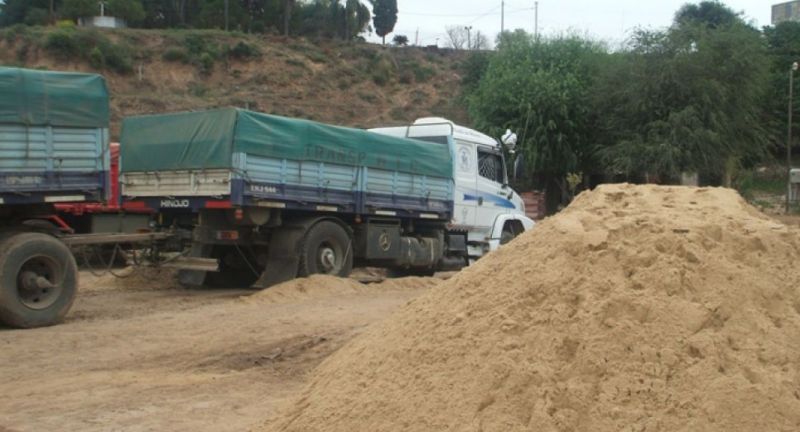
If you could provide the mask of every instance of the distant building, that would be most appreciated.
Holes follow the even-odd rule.
[[[100,16],[88,17],[78,19],[78,25],[84,27],[114,28],[124,28],[128,26],[125,20],[111,16],[106,16],[106,1],[99,0]]]
[[[84,27],[114,28],[123,28],[127,27],[126,21],[115,17],[107,16],[94,16],[96,17],[82,18],[78,19],[78,25]]]
[[[796,1],[792,1],[774,5],[772,7],[772,24],[774,25],[786,21],[800,21],[800,0]]]

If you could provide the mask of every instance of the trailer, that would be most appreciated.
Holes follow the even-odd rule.
[[[480,199],[481,209],[507,222],[498,233],[498,242],[483,237],[484,245],[476,247],[468,224],[458,222],[476,217],[463,211],[477,206],[456,208],[465,178],[475,196],[479,166],[477,159],[466,171],[458,169],[454,161],[459,157],[451,126],[443,136],[413,139],[230,108],[217,110],[134,117],[124,119],[121,141],[121,187],[125,206],[156,210],[159,228],[187,232],[185,248],[189,266],[178,275],[184,285],[267,286],[316,273],[347,276],[355,264],[382,267],[404,274],[429,274],[441,270],[456,270],[468,265],[473,255],[486,253],[499,243],[499,236],[505,232],[516,235],[534,225],[525,215],[521,199],[507,186],[502,157],[491,159],[503,198]],[[497,156],[500,147],[496,140],[482,136],[495,144],[491,154]]]
[[[73,303],[78,286],[78,270],[73,248],[111,248],[115,257],[120,245],[141,245],[149,252],[141,259],[144,264],[161,264],[167,258],[177,261],[181,258],[161,255],[162,245],[175,240],[175,233],[168,230],[153,232],[149,228],[150,215],[142,208],[128,211],[111,198],[117,185],[109,142],[109,97],[104,79],[100,75],[31,70],[0,67],[0,325],[22,328],[38,327],[56,324],[63,320]],[[84,221],[87,229],[82,231],[77,221]],[[104,221],[91,216],[103,216]]]
[[[50,325],[62,320],[72,305],[78,285],[78,269],[69,249],[59,238],[64,232],[53,208],[57,203],[100,202],[106,199],[109,185],[108,130],[109,118],[108,95],[104,79],[97,75],[38,71],[0,67],[0,323],[23,328]]]

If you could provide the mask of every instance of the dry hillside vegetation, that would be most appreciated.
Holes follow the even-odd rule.
[[[51,29],[29,28],[19,26],[0,31],[0,65],[58,70],[99,72],[107,77],[112,95],[113,133],[117,137],[120,118],[128,115],[229,106],[241,107],[274,114],[311,119],[341,125],[364,127],[407,123],[418,117],[437,115],[467,123],[466,113],[460,101],[459,65],[463,58],[462,53],[441,50],[427,51],[417,48],[384,47],[363,43],[349,43],[327,40],[321,41],[209,31],[187,31]]]

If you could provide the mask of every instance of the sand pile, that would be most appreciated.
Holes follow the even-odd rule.
[[[268,424],[266,430],[283,431],[770,431],[800,431],[800,233],[761,215],[730,190],[617,185],[582,194],[567,210],[414,301],[331,356],[315,372],[301,398],[288,407],[284,416]]]
[[[323,275],[314,275],[308,278],[299,278],[258,292],[243,298],[246,302],[274,304],[300,301],[317,298],[368,293],[378,290],[395,290],[428,289],[441,282],[441,279],[412,277],[397,279],[389,279],[376,283],[363,283],[353,278],[341,278]]]

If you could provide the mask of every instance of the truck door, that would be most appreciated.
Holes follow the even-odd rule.
[[[477,149],[477,193],[482,199],[478,201],[476,224],[480,230],[490,234],[497,217],[514,209],[515,206],[509,198],[511,190],[507,185],[506,171],[502,154],[499,149],[480,145]]]
[[[455,157],[454,164],[456,173],[455,177],[454,212],[453,221],[455,225],[472,231],[476,223],[478,203],[479,198],[476,193],[476,182],[477,160],[476,145],[468,142],[456,140],[454,145]]]

